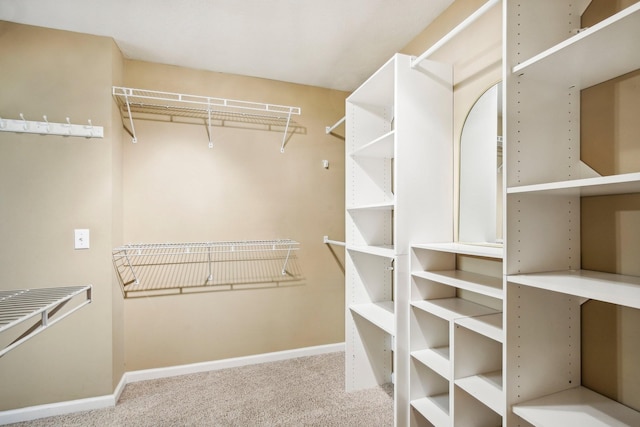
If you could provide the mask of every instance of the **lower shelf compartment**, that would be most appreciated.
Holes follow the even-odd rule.
[[[383,302],[356,304],[349,307],[352,312],[356,313],[373,324],[377,326],[392,336],[395,335],[394,304],[392,301],[385,301]]]
[[[504,417],[504,395],[502,385],[502,371],[495,371],[489,373],[476,375],[456,380],[455,384],[498,414]]]
[[[437,427],[442,426],[449,426],[451,423],[451,419],[449,413],[449,393],[437,395],[423,398],[411,401],[411,406],[422,416],[435,426]]]
[[[513,406],[513,412],[535,426],[556,426],[560,425],[569,426],[593,427],[600,426],[640,426],[640,413],[613,400],[599,394],[587,388],[580,386]]]
[[[411,352],[411,356],[416,360],[423,364],[437,373],[447,380],[451,379],[450,347],[439,347]]]

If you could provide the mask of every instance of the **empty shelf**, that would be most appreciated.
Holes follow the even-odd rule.
[[[450,346],[433,348],[411,352],[411,356],[416,360],[434,371],[447,380],[451,380]]]
[[[541,427],[548,426],[576,426],[585,427],[640,426],[640,413],[584,387],[577,387],[513,406],[514,413],[535,426]]]
[[[395,258],[395,251],[393,245],[381,245],[377,246],[367,245],[347,245],[347,249],[352,251],[388,258]]]
[[[414,248],[431,250],[445,252],[467,255],[491,258],[502,259],[503,257],[503,249],[502,245],[494,244],[483,244],[457,243],[450,242],[446,243],[435,243],[417,244],[413,245]]]
[[[354,312],[391,335],[395,335],[395,327],[394,304],[392,301],[350,305],[350,310]]]
[[[4,348],[0,350],[0,357],[17,346],[91,302],[91,285],[78,286],[0,291],[0,334],[39,316],[37,322]],[[81,301],[69,310],[54,317],[61,309],[75,297],[84,295],[85,299]]]
[[[498,414],[504,417],[504,396],[502,382],[502,371],[496,371],[490,373],[475,375],[460,379],[455,380],[455,384]]]
[[[364,157],[389,158],[394,158],[394,145],[395,131],[391,131],[355,150],[351,154],[351,156],[358,157]]]
[[[571,180],[555,182],[509,187],[506,194],[538,194],[562,196],[579,196],[583,197],[594,196],[623,194],[640,192],[640,173],[636,172],[632,173]]]
[[[495,314],[483,315],[479,316],[460,318],[455,320],[456,324],[464,327],[475,332],[501,343],[504,342],[503,319],[503,313],[497,313]]]
[[[411,401],[411,406],[421,414],[421,415],[435,426],[446,426],[450,425],[449,406],[449,394],[441,394]]]
[[[411,274],[415,277],[418,277],[459,288],[496,298],[503,299],[502,279],[459,270],[452,270],[450,271],[433,271],[415,272]]]
[[[445,320],[452,321],[459,318],[484,315],[497,313],[497,311],[487,307],[459,298],[444,298],[431,300],[415,301],[411,302],[412,306],[432,314]]]

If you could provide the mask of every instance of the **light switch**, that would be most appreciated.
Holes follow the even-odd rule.
[[[75,241],[74,248],[77,249],[90,249],[90,234],[89,229],[75,229],[74,232],[75,237]]]

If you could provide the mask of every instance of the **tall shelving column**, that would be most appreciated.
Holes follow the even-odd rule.
[[[580,157],[580,91],[640,68],[640,50],[636,47],[640,36],[640,3],[636,3],[587,29],[579,31],[583,4],[569,0],[529,1],[505,0],[506,34],[505,65],[507,127],[506,170],[506,341],[506,395],[508,411],[506,421],[507,426],[586,425],[640,425],[640,413],[583,386],[581,367],[581,304],[588,300],[604,301],[623,307],[640,308],[640,278],[582,269],[581,215],[584,208],[583,197],[640,193],[640,170],[629,173],[600,176],[585,166]],[[611,223],[610,233],[616,232],[616,225]]]
[[[450,239],[452,220],[450,213],[427,209],[432,204],[452,206],[452,163],[442,159],[452,159],[452,71],[449,65],[425,60],[411,68],[411,56],[396,54],[346,100],[346,288],[345,338],[346,342],[346,390],[351,391],[394,382],[394,417],[397,426],[408,425],[408,363],[409,245],[415,241],[441,241]]]

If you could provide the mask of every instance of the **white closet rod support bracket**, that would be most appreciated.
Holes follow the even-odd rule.
[[[344,122],[345,122],[346,118],[346,116],[344,116],[333,125],[331,126],[327,126],[326,129],[326,134],[329,134]]]
[[[416,58],[411,63],[411,68],[416,68],[418,64],[430,56],[441,47],[482,16],[495,5],[502,0],[488,0],[487,2],[464,20],[434,44],[422,54]]]
[[[88,125],[71,124],[70,119],[66,117],[66,123],[59,123],[49,122],[47,116],[43,114],[43,121],[32,121],[26,120],[23,113],[19,113],[20,119],[6,119],[0,118],[0,131],[4,132],[23,133],[27,133],[43,135],[50,135],[69,136],[91,138],[104,138],[104,129],[100,126],[94,126],[89,118]]]

